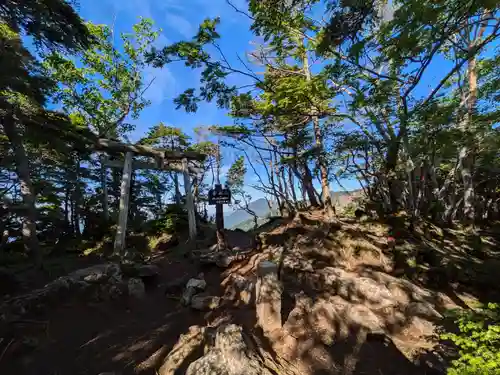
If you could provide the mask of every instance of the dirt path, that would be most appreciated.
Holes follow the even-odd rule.
[[[0,345],[0,374],[51,375],[87,374],[95,375],[112,372],[116,374],[154,374],[162,360],[176,342],[180,334],[187,332],[190,326],[204,323],[203,314],[181,306],[177,300],[166,298],[161,287],[147,292],[146,297],[140,301],[107,302],[93,305],[73,304],[59,307],[45,316],[36,317],[36,322],[18,322],[16,329],[17,335],[9,345]],[[168,281],[187,273],[194,273],[193,265],[183,262],[170,263],[164,259],[159,264],[162,270],[160,282]],[[205,275],[210,286],[218,286],[219,272],[214,270]]]
[[[246,260],[235,262],[224,272],[216,268],[204,270],[208,294],[221,296],[227,280],[237,274],[255,281],[257,264],[263,259],[271,259],[280,263],[284,288],[281,307],[283,327],[267,341],[255,327],[256,307],[228,303],[207,314],[180,306],[178,300],[166,298],[163,288],[147,291],[145,299],[93,304],[71,304],[60,306],[44,316],[31,317],[37,322],[17,322],[12,336],[0,341],[0,375],[125,375],[139,374],[154,375],[170,352],[170,358],[182,357],[180,367],[175,360],[174,375],[182,375],[189,364],[201,356],[203,349],[186,335],[173,352],[180,335],[186,334],[192,326],[204,327],[222,317],[242,327],[253,337],[259,337],[261,347],[273,356],[279,355],[301,366],[300,374],[317,375],[419,375],[442,374],[446,363],[434,353],[436,348],[435,328],[442,323],[442,315],[448,308],[460,306],[459,289],[446,291],[429,278],[416,277],[414,269],[403,268],[403,278],[391,253],[384,247],[388,227],[379,223],[344,222],[341,226],[325,230],[318,218],[311,215],[303,223],[295,221],[272,228],[263,236],[260,250]],[[157,263],[161,270],[160,285],[185,275],[196,276],[201,270],[183,258],[174,262],[164,258]],[[403,237],[395,254],[402,253],[416,257],[429,240],[422,239],[407,241]],[[443,254],[452,254],[453,250],[462,251],[462,243],[458,241]],[[438,250],[446,243],[441,235],[435,241]],[[426,270],[440,268],[429,264]],[[185,351],[190,345],[195,352]],[[439,257],[440,251],[433,250]]]

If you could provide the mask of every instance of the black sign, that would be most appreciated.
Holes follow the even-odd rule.
[[[231,193],[229,189],[228,188],[224,188],[223,189],[221,185],[216,185],[214,189],[209,190],[208,195],[208,201],[210,205],[223,204],[229,204],[231,201]]]

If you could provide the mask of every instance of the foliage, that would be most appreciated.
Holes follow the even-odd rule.
[[[65,111],[73,116],[73,121],[82,124],[87,124],[96,133],[100,136],[116,138],[132,130],[134,126],[126,121],[129,116],[133,119],[137,119],[140,112],[151,102],[143,97],[151,82],[145,82],[144,71],[145,67],[144,54],[151,46],[159,35],[159,31],[153,29],[153,22],[148,19],[143,19],[133,26],[133,33],[124,33],[120,35],[123,46],[123,52],[114,46],[113,32],[108,26],[87,24],[89,30],[97,42],[93,47],[82,53],[79,65],[72,59],[56,52],[49,54],[44,61],[45,67],[53,79],[59,82],[60,88],[56,94],[54,99],[62,104]]]
[[[67,0],[5,0],[0,3],[0,19],[10,28],[16,33],[23,31],[28,35],[33,37],[38,46],[46,46],[52,48],[64,48],[72,50],[79,50],[88,48],[93,41],[93,39],[80,17]]]
[[[459,348],[459,358],[453,361],[452,366],[448,371],[448,375],[467,375],[500,374],[500,304],[489,303],[486,308],[482,309],[462,312],[454,312],[450,315],[454,317],[459,329],[460,333],[446,333],[441,335],[441,339],[450,340]]]
[[[245,185],[245,173],[252,173],[252,188],[265,195],[269,206],[277,206],[282,214],[292,214],[306,204],[329,207],[331,182],[341,185],[348,179],[359,181],[368,201],[383,215],[404,209],[413,221],[422,218],[451,224],[455,221],[491,222],[500,217],[500,184],[498,78],[500,22],[498,5],[491,0],[468,2],[464,0],[369,2],[346,0],[247,1],[251,30],[257,41],[245,60],[223,54],[218,18],[204,20],[193,38],[157,48],[159,32],[149,19],[140,19],[131,32],[117,35],[111,26],[84,24],[68,1],[59,0],[8,0],[0,3],[0,65],[0,116],[3,122],[0,137],[0,192],[3,204],[0,226],[4,233],[0,249],[25,256],[39,239],[42,249],[68,248],[71,241],[86,240],[97,241],[111,234],[110,223],[117,219],[120,189],[121,170],[108,170],[87,145],[99,136],[127,141],[135,121],[150,103],[145,95],[150,84],[149,65],[159,68],[179,61],[199,76],[199,85],[187,89],[173,101],[178,107],[195,113],[202,101],[211,102],[228,111],[233,124],[202,127],[188,136],[182,127],[158,123],[143,135],[139,143],[157,148],[201,151],[208,155],[192,185],[199,218],[208,217],[207,191],[215,181],[226,148],[238,155],[227,176],[237,206],[248,210],[251,198]],[[136,170],[132,177],[129,224],[135,228],[152,219],[155,231],[171,231],[184,227],[184,212],[171,212],[170,202],[182,206],[181,181],[177,173],[152,170]],[[22,37],[32,37],[36,48],[25,48]],[[25,246],[24,250],[17,246],[24,234]],[[122,155],[109,156],[121,161]]]
[[[181,233],[186,231],[188,227],[188,219],[187,212],[184,207],[179,205],[173,204],[168,204],[165,209],[161,216],[157,219],[148,222],[146,232],[149,234],[156,235],[166,233]]]
[[[358,207],[359,206],[355,203],[353,202],[349,202],[343,209],[343,214],[349,217],[354,217],[355,215],[355,211]]]
[[[243,188],[244,183],[244,179],[246,172],[246,168],[244,162],[244,157],[240,156],[231,166],[228,171],[226,181],[227,186],[235,193],[241,193],[241,189]]]
[[[154,47],[147,56],[147,61],[156,67],[161,67],[174,61],[183,61],[187,67],[194,68],[203,68],[200,81],[201,85],[199,91],[192,88],[188,89],[174,100],[178,108],[184,107],[187,112],[196,112],[198,107],[199,102],[205,100],[209,102],[215,101],[220,108],[227,108],[232,97],[236,92],[236,87],[228,85],[223,80],[229,74],[220,63],[212,59],[209,54],[205,49],[207,45],[214,45],[220,37],[216,30],[216,27],[220,21],[219,17],[214,19],[206,19],[200,24],[197,34],[189,41],[183,41],[175,43],[160,50]]]

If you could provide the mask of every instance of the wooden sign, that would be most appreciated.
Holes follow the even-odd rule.
[[[231,193],[229,189],[227,188],[222,188],[221,185],[216,185],[215,189],[213,189],[209,190],[208,195],[208,199],[209,205],[225,204],[229,204],[231,201]]]

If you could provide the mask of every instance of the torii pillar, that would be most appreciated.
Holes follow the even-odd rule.
[[[121,185],[120,190],[120,194],[119,217],[117,230],[114,245],[114,253],[117,255],[124,256],[125,241],[129,207],[131,177],[133,169],[132,170],[133,152],[127,152],[125,158]]]
[[[114,245],[114,253],[120,256],[124,255],[126,232],[129,207],[131,178],[134,167],[133,157],[134,153],[129,151],[126,155],[123,165],[123,172],[120,193],[119,218]],[[191,189],[191,185],[188,162],[187,158],[182,158],[182,172],[184,176],[184,183],[186,198],[186,207],[188,215],[189,233],[189,240],[192,244],[196,240],[197,234],[194,199]],[[145,163],[137,163],[135,167],[145,169],[156,169],[165,170],[174,169],[167,166],[158,167],[157,165]],[[108,162],[108,166],[118,166],[112,162]]]

